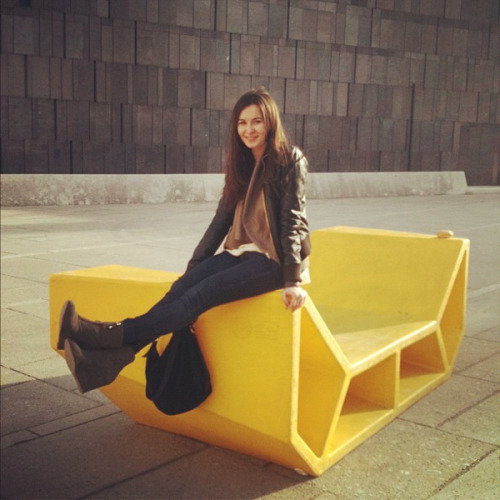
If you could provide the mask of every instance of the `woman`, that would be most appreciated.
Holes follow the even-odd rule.
[[[190,259],[185,274],[175,282],[168,293],[144,315],[117,323],[92,322],[79,316],[72,302],[66,302],[62,309],[58,349],[65,349],[66,359],[82,393],[113,381],[124,366],[132,361],[136,352],[160,336],[183,328],[191,324],[204,312],[218,305],[283,288],[282,296],[285,306],[292,311],[303,306],[307,295],[301,286],[307,279],[308,256],[310,252],[309,230],[305,210],[305,179],[307,172],[307,161],[302,152],[288,144],[276,103],[267,91],[260,89],[246,92],[235,105],[230,122],[229,139],[225,168],[225,186],[214,217]],[[215,254],[223,241],[223,251]]]

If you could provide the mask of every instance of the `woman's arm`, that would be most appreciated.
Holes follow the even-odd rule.
[[[299,150],[295,149],[294,154],[294,163],[288,167],[283,178],[280,205],[280,225],[281,231],[280,236],[283,255],[283,265],[284,287],[282,298],[286,308],[292,311],[299,309],[305,304],[307,294],[300,286],[300,276],[302,256],[302,243],[309,233],[305,207],[306,202],[305,191],[305,184],[307,173],[307,160]]]
[[[305,187],[308,166],[306,158],[297,148],[294,152],[294,160],[292,164],[284,168],[281,180],[280,199],[280,241],[283,258],[283,274],[285,287],[293,286],[300,282],[300,267],[303,256],[301,255],[302,243],[309,233],[305,207],[306,202]]]

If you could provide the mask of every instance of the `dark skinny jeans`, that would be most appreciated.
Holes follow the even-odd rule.
[[[123,321],[124,335],[124,344],[141,347],[161,336],[180,329],[192,324],[204,312],[219,305],[250,297],[281,288],[283,284],[281,268],[278,263],[257,252],[248,252],[236,257],[226,251],[206,259],[178,279],[162,299],[143,315]]]

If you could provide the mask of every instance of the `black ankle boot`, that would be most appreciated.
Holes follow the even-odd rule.
[[[66,338],[77,340],[80,346],[87,349],[115,349],[123,346],[123,328],[121,323],[107,323],[87,320],[76,313],[75,304],[71,301],[66,301],[63,306],[60,315],[59,336],[57,348],[63,350]]]
[[[80,392],[84,393],[102,386],[107,385],[114,381],[122,369],[134,360],[135,356],[133,348],[129,346],[124,346],[116,349],[88,350],[82,349],[75,340],[66,339],[64,343],[64,349],[67,364],[77,383]]]

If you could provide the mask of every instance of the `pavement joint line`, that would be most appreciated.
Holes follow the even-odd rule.
[[[26,442],[29,442],[38,439],[40,436],[30,431],[30,430],[25,429],[18,431],[1,436],[0,441],[1,441],[0,448],[1,450],[5,450]],[[20,439],[9,442],[9,438],[16,435],[20,435]],[[34,436],[30,436],[31,433]]]
[[[432,493],[429,497],[430,498],[437,494],[446,488],[450,484],[474,468],[490,455],[494,453],[499,448],[493,448],[477,459],[471,463],[461,469],[456,475],[449,478]]]
[[[55,360],[53,359],[58,359],[58,356],[56,352],[52,352],[48,351],[46,356],[32,361],[27,362],[19,366],[22,368],[27,367],[31,365],[46,361]],[[22,374],[24,375],[31,376],[22,372],[18,369],[12,368],[4,364],[0,365],[4,367]]]
[[[2,256],[0,260],[8,260],[17,258],[38,257],[36,256],[55,254],[67,252],[81,251],[98,249],[113,248],[133,245],[136,246],[137,242],[132,241],[125,243],[120,243],[105,245],[98,245],[83,247],[73,247],[54,250],[49,250],[41,252],[20,254]],[[40,260],[46,260],[45,258]]]
[[[33,380],[40,380],[18,369],[2,364],[1,365],[2,367],[18,374],[28,377]],[[10,384],[8,384],[8,388],[9,387],[16,385],[20,385],[18,384],[29,382],[27,381],[19,381],[21,382],[17,382]],[[1,387],[0,385],[0,391],[1,389],[2,388],[6,388],[7,386],[2,385]],[[45,359],[49,359],[51,358],[47,358]]]
[[[470,335],[466,337],[470,340],[474,340],[493,344],[491,345],[495,346],[499,343],[495,340],[487,338],[485,339],[478,337]],[[472,365],[469,365],[465,368],[459,370],[459,369],[455,368],[454,373],[460,374],[460,372],[467,369],[474,364],[476,364],[477,363],[473,363]],[[497,354],[500,352],[500,345],[497,350],[492,353],[492,355]],[[482,361],[483,361],[490,358],[483,358]]]
[[[467,440],[486,445],[492,447],[492,451],[491,449],[490,452],[500,448],[496,443],[494,443],[466,435],[444,429],[441,428],[441,426],[452,421],[456,418],[459,417],[468,410],[473,408],[482,402],[489,397],[493,397],[490,395],[479,402],[475,404],[470,406],[466,409],[459,412],[454,416],[448,419],[444,422],[435,426],[427,424],[420,422],[415,422],[414,420],[406,419],[401,416],[397,417],[396,420],[400,420],[404,422],[435,431],[446,434],[453,437]]]
[[[47,285],[47,280],[41,281],[33,279],[25,278],[14,275],[9,274],[2,272],[2,276],[7,277],[19,279],[27,281],[28,283],[32,283],[44,285]]]
[[[7,449],[20,444],[38,439],[43,438],[71,429],[84,425],[90,422],[95,422],[122,412],[118,409],[114,410],[104,415],[78,422],[72,425],[68,425],[57,429],[52,432],[41,433],[36,431],[37,427],[42,427],[46,425],[56,423],[60,421],[84,414],[88,412],[108,406],[104,404],[89,409],[46,422],[37,426],[29,427],[6,434],[0,437],[4,443],[7,439],[7,438],[25,433],[34,435],[31,437],[22,438],[17,441],[15,441],[8,445],[2,445],[1,449]]]
[[[474,379],[483,381],[487,381],[495,383],[494,381],[486,379],[486,380],[479,377],[469,376],[471,375],[465,375],[463,372],[468,370],[473,367],[479,364],[489,360],[499,355],[499,351],[494,351],[491,355],[484,358],[480,359],[464,368],[459,370],[455,370],[454,373],[460,374],[460,375]],[[491,342],[493,346],[498,343],[492,340],[486,339],[479,339],[485,342]],[[475,337],[470,337],[473,338]]]
[[[500,389],[489,394],[478,400],[466,407],[461,409],[455,415],[451,416],[439,423],[434,425],[414,421],[410,417],[406,418],[406,413],[404,412],[400,415],[396,417],[396,419],[404,422],[409,423],[429,429],[435,430],[456,436],[457,434],[446,430],[441,428],[443,426],[461,416],[468,411],[477,406],[481,404],[485,401],[491,398],[500,393]],[[489,445],[496,446],[495,444],[466,436],[458,435],[461,437],[465,437],[472,440],[484,443]]]
[[[94,497],[93,496],[115,487],[121,484],[124,484],[130,481],[159,470],[164,467],[169,466],[177,462],[182,460],[196,455],[210,448],[212,446],[201,442],[197,441],[199,443],[203,445],[200,449],[193,451],[162,463],[155,466],[151,468],[130,476],[99,489],[88,493],[83,496],[77,498],[76,500],[83,500]]]
[[[38,299],[32,299],[24,301],[19,302],[15,302],[2,305],[3,308],[9,309],[15,307],[26,305],[36,304],[41,303],[45,301],[46,303],[46,299],[40,298]]]
[[[29,317],[38,319],[43,320],[47,320],[47,318],[42,317],[20,309],[12,309],[12,306],[8,305],[9,306],[1,306],[2,309],[20,314],[22,314]]]
[[[468,298],[472,298],[479,297],[485,294],[500,290],[500,283],[496,283],[491,285],[474,290],[472,290],[468,291]]]
[[[35,431],[34,429],[59,422],[69,419],[73,417],[84,416],[85,413],[101,409],[107,406],[106,403],[80,412],[74,413],[70,415],[49,421],[34,427],[29,427],[25,430],[32,432],[36,434],[41,438],[53,435],[71,429],[76,428],[91,422],[96,422],[117,414],[122,413],[119,409],[113,410],[108,413],[92,418],[85,420],[80,421],[76,423],[62,427],[52,432],[40,433]]]
[[[485,396],[479,400],[468,406],[460,410],[454,415],[449,417],[440,423],[434,428],[440,430],[444,432],[450,433],[451,432],[444,430],[446,429],[441,429],[441,427],[451,422],[465,413],[477,406],[480,405],[487,400],[499,394],[500,394],[500,389],[492,393]],[[485,442],[479,439],[471,438],[477,441],[481,442],[495,446],[493,443]],[[455,433],[451,433],[452,434],[456,435]],[[469,378],[474,378],[473,376]]]

